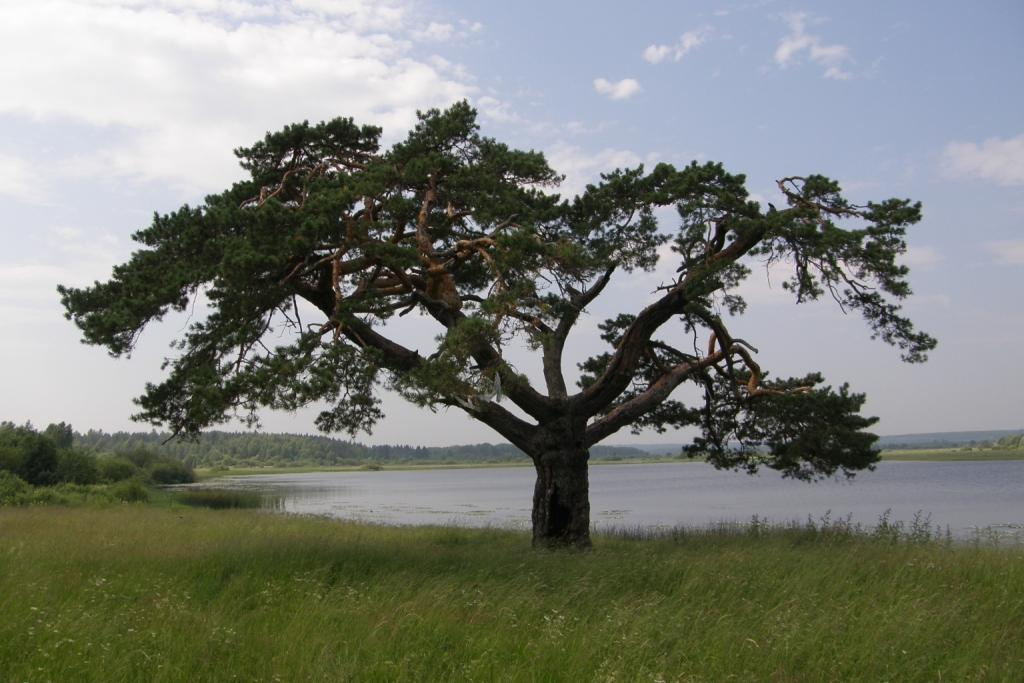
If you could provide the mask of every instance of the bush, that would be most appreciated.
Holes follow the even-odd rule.
[[[1024,434],[1018,434],[1016,435],[1010,435],[1002,437],[996,442],[995,446],[999,448],[1014,449],[1024,448]]]
[[[139,479],[128,479],[112,485],[109,489],[110,494],[117,500],[124,502],[147,502],[149,499],[149,491]]]
[[[195,482],[194,472],[182,463],[174,460],[161,460],[150,465],[147,471],[150,479],[154,484],[165,485]]]
[[[65,449],[58,452],[58,458],[56,472],[57,480],[61,482],[68,482],[76,484],[95,484],[100,478],[99,471],[95,457],[82,451],[71,449]]]
[[[38,433],[28,424],[21,427],[5,422],[0,427],[0,448],[5,451],[4,459],[5,463],[20,458],[20,467],[14,472],[31,485],[47,485],[57,482],[57,451],[54,442],[47,437]]]
[[[0,471],[6,471],[15,474],[21,471],[23,463],[23,457],[20,449],[12,446],[0,444]]]
[[[22,479],[12,472],[0,470],[0,505],[6,505],[19,504],[30,489],[29,485]]]
[[[119,454],[131,462],[140,469],[145,469],[160,460],[160,456],[155,452],[145,447],[138,447],[124,451]]]
[[[136,477],[140,474],[140,469],[133,463],[125,458],[117,456],[107,456],[99,459],[97,463],[100,479],[106,482],[117,482],[126,480]]]
[[[43,486],[57,482],[57,447],[51,440],[30,427],[13,427],[5,432],[2,437],[5,445],[13,447],[22,453],[22,468],[16,474],[35,486]]]

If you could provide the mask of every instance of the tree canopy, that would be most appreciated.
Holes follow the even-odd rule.
[[[534,459],[539,475],[534,500],[534,540],[587,543],[586,449],[622,428],[699,428],[693,447],[718,467],[771,467],[801,478],[860,470],[878,460],[869,418],[859,415],[864,395],[825,385],[817,372],[794,378],[770,378],[751,342],[732,336],[725,320],[746,308],[735,287],[751,274],[749,262],[789,263],[793,273],[784,285],[798,303],[830,295],[845,310],[861,314],[875,336],[898,348],[906,362],[921,362],[936,342],[901,313],[900,302],[910,294],[906,268],[896,260],[905,250],[905,229],[920,220],[920,205],[902,198],[856,205],[843,196],[837,183],[820,175],[790,176],[777,181],[787,206],[764,208],[748,196],[744,177],[713,163],[611,170],[577,197],[555,195],[561,178],[538,152],[516,150],[480,134],[473,108],[463,103],[424,113],[404,141],[382,150],[379,129],[346,119],[290,125],[235,153],[250,177],[196,206],[161,215],[133,237],[142,247],[105,282],[81,289],[60,287],[63,304],[87,342],[104,346],[116,357],[130,352],[144,327],[173,310],[184,311],[202,296],[209,308],[178,341],[164,381],[146,386],[137,417],[187,436],[239,414],[252,420],[262,406],[290,410],[321,400],[329,405],[315,421],[323,431],[368,431],[382,415],[377,388],[385,387],[420,405],[457,408],[491,427]],[[576,323],[614,277],[654,268],[666,243],[679,264],[674,278],[662,284],[651,303],[600,324],[607,351],[582,362],[579,386],[569,389],[562,353]],[[439,334],[429,350],[405,346],[389,331],[395,318],[414,313],[435,322]],[[532,379],[508,363],[502,352],[513,339],[527,342],[542,357],[542,375]],[[695,383],[704,393],[699,405],[686,405],[672,396],[683,383]],[[675,225],[658,222],[661,207],[676,207]],[[658,335],[672,321],[683,334]]]

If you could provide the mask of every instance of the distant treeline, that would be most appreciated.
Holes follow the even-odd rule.
[[[1024,434],[1015,434],[1003,437],[999,439],[993,444],[993,448],[1009,450],[1024,450]]]
[[[74,433],[75,446],[99,452],[120,452],[149,449],[174,458],[191,467],[269,466],[350,466],[368,464],[388,464],[431,463],[442,464],[507,462],[525,459],[525,455],[512,444],[480,444],[436,447],[397,445],[369,445],[317,435],[307,435],[212,431],[203,433],[197,441],[169,439],[170,434],[155,432],[107,432],[91,430],[85,433]],[[650,457],[648,453],[638,448],[622,446],[597,446],[591,449],[591,459],[628,459]]]
[[[881,436],[878,442],[879,448],[896,450],[936,449],[968,447],[975,448],[986,448],[1013,449],[1018,447],[1010,444],[1019,444],[1024,430],[987,430],[979,431],[945,432]]]
[[[154,432],[108,432],[90,430],[84,433],[73,432],[74,448],[95,454],[133,454],[148,452],[167,460],[177,461],[189,468],[211,468],[241,466],[354,466],[365,465],[494,463],[524,461],[525,455],[513,445],[486,443],[438,447],[399,445],[371,445],[319,435],[310,435],[212,431],[203,433],[197,441],[170,439],[169,433]],[[1021,433],[1004,431],[909,435],[882,438],[880,445],[885,448],[912,448],[944,448],[964,446],[1010,449],[1023,448]],[[590,450],[592,460],[636,459],[680,451],[677,446],[617,446],[597,445]],[[964,439],[983,435],[993,437],[989,440]],[[69,432],[71,428],[61,423],[60,427]]]

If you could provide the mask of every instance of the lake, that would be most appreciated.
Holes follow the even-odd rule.
[[[990,528],[998,533],[1020,536],[1024,530],[1024,461],[985,461],[981,462],[881,462],[874,472],[862,472],[852,480],[834,479],[813,483],[788,480],[769,470],[754,476],[716,470],[705,463],[623,464],[593,466],[590,470],[592,524],[595,528],[701,526],[723,522],[749,522],[754,515],[776,522],[818,520],[828,513],[832,519],[851,517],[854,522],[873,527],[888,509],[892,519],[910,522],[919,511],[931,516],[931,524],[951,531],[956,538],[970,538],[978,528]],[[208,487],[256,489],[278,497],[281,512],[310,514],[388,524],[444,524],[529,528],[534,475],[533,467],[492,467],[488,468],[332,472],[224,477],[207,483]]]

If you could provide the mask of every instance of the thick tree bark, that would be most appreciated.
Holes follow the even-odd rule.
[[[590,548],[590,515],[588,469],[589,452],[585,449],[566,444],[564,448],[545,451],[534,458],[537,475],[533,501],[532,523],[533,527],[533,546],[538,547],[565,547]]]

